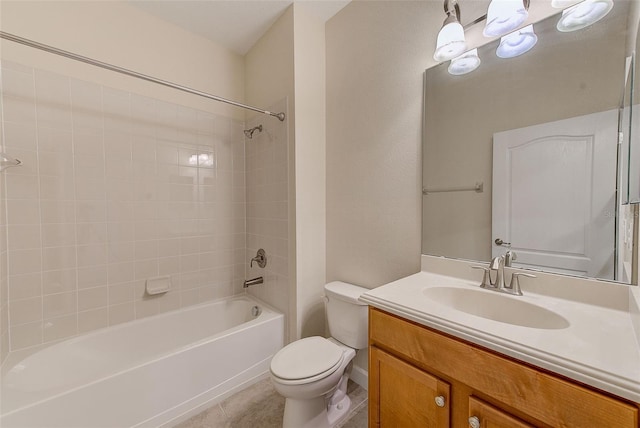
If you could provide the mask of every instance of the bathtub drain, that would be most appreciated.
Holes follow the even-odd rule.
[[[261,308],[260,310],[259,306],[253,306],[251,310],[251,313],[253,317],[256,317],[261,314]]]

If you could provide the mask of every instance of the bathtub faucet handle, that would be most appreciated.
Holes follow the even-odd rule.
[[[257,255],[253,258],[252,258],[250,263],[250,267],[253,267],[253,262],[255,261],[260,268],[265,268],[267,261],[266,252],[262,248],[257,251]]]

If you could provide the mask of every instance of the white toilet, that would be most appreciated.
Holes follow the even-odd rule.
[[[357,300],[367,289],[350,284],[335,281],[325,285],[326,303],[326,312],[331,338],[327,339],[317,336],[300,339],[284,347],[273,357],[270,368],[272,381],[276,390],[286,398],[283,424],[283,428],[329,428],[334,426],[347,416],[351,405],[347,392],[347,383],[351,367],[351,361],[356,354],[356,350],[366,348],[368,343],[368,320],[367,305]]]

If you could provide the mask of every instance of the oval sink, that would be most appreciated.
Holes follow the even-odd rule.
[[[562,316],[552,311],[540,306],[492,291],[449,287],[431,287],[423,290],[424,295],[430,299],[440,304],[445,305],[453,309],[476,316],[508,324],[541,329],[563,329],[569,327],[570,323]]]

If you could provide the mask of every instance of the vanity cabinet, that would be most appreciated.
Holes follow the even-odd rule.
[[[371,307],[369,317],[369,428],[451,427],[494,428],[560,427],[639,428],[638,405],[582,385],[557,375]]]

